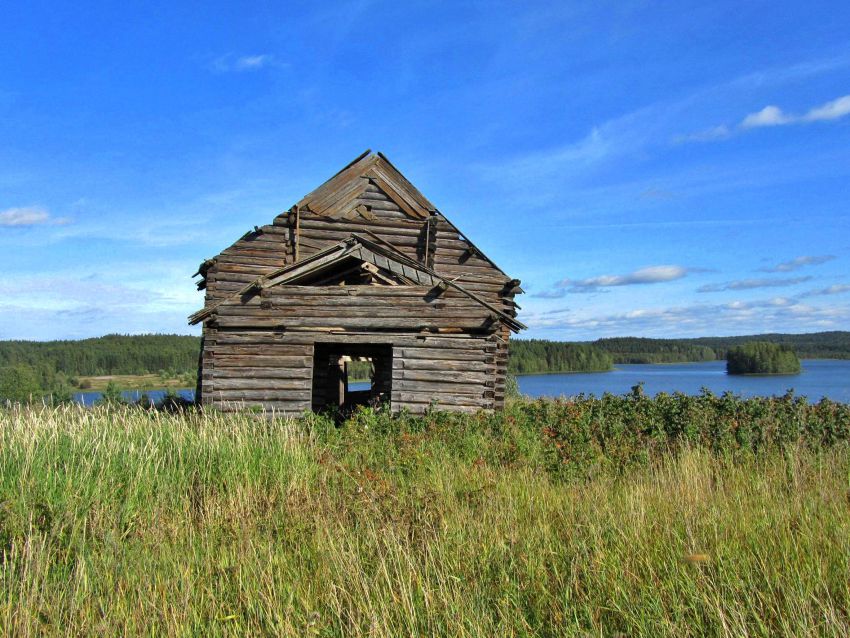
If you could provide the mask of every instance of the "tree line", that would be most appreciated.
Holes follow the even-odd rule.
[[[609,353],[593,345],[542,340],[517,340],[510,341],[509,348],[508,371],[513,374],[570,372],[589,372],[606,371],[612,369],[613,359]]]
[[[197,369],[200,338],[186,335],[108,335],[103,337],[73,341],[0,341],[0,398],[10,398],[11,388],[19,388],[27,394],[68,394],[76,376],[160,374],[164,371],[174,376],[193,374]],[[809,334],[774,334],[728,337],[711,337],[691,339],[609,338],[579,343],[529,339],[511,339],[509,349],[509,373],[516,374],[605,371],[618,363],[662,363],[725,360],[730,349],[751,341],[769,342],[795,349],[801,358],[850,358],[850,332],[835,331]]]

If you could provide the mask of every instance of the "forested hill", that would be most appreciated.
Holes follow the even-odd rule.
[[[103,337],[80,340],[38,342],[28,341],[0,341],[0,368],[12,365],[28,365],[44,378],[47,370],[57,373],[82,376],[156,373],[162,371],[184,372],[197,367],[200,341],[198,337],[179,335],[108,335]]]
[[[509,367],[511,372],[520,374],[529,373],[609,370],[613,363],[656,363],[719,360],[725,359],[728,348],[752,341],[769,342],[792,346],[801,358],[850,358],[850,332],[835,332],[805,334],[770,334],[730,337],[710,337],[691,339],[608,338],[586,343],[578,343],[517,339],[511,339]],[[199,347],[199,337],[179,335],[108,335],[103,337],[76,341],[33,342],[29,341],[0,341],[0,368],[17,365],[25,365],[33,369],[46,384],[55,373],[67,376],[83,376],[158,373],[162,371],[184,373],[196,370]]]
[[[729,349],[747,342],[768,342],[792,347],[800,358],[821,358],[850,359],[850,331],[833,331],[807,334],[783,334],[779,333],[724,337],[707,337],[688,339],[655,339],[631,337],[610,338],[597,340],[590,344],[609,353],[616,363],[662,363],[719,360],[724,360]]]

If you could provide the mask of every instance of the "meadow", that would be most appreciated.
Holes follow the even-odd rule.
[[[265,420],[252,413],[164,413],[123,406],[14,407],[0,410],[0,635],[29,636],[51,635],[582,636],[847,636],[850,626],[850,406],[824,401],[814,405],[793,396],[743,400],[727,395],[644,397],[638,388],[628,396],[563,400],[514,400],[499,414],[453,415],[436,411],[421,417],[362,411],[338,427],[331,418],[313,415]]]

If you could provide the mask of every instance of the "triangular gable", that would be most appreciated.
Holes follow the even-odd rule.
[[[307,211],[320,215],[334,217],[351,211],[351,204],[363,194],[370,182],[376,186],[403,211],[412,218],[424,219],[436,212],[436,208],[380,153],[372,154],[367,150],[347,166],[297,203],[295,209]]]
[[[513,317],[451,280],[446,279],[403,254],[376,237],[381,244],[352,233],[349,238],[331,246],[305,259],[258,278],[233,295],[216,304],[204,308],[189,317],[190,324],[196,324],[210,317],[222,304],[241,303],[243,296],[257,290],[261,290],[280,285],[297,285],[313,276],[332,271],[336,267],[352,260],[358,260],[388,273],[409,285],[425,286],[444,290],[450,287],[457,290],[486,308],[515,332],[527,327]]]

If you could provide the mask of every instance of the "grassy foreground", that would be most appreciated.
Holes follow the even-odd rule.
[[[169,415],[133,409],[23,408],[0,411],[0,635],[243,635],[396,636],[413,635],[846,636],[850,630],[850,408],[825,401],[815,407],[793,399],[743,401],[710,396],[645,398],[637,396],[593,400],[516,402],[500,415],[388,417],[365,411],[338,429],[320,417],[264,422],[250,415]]]

